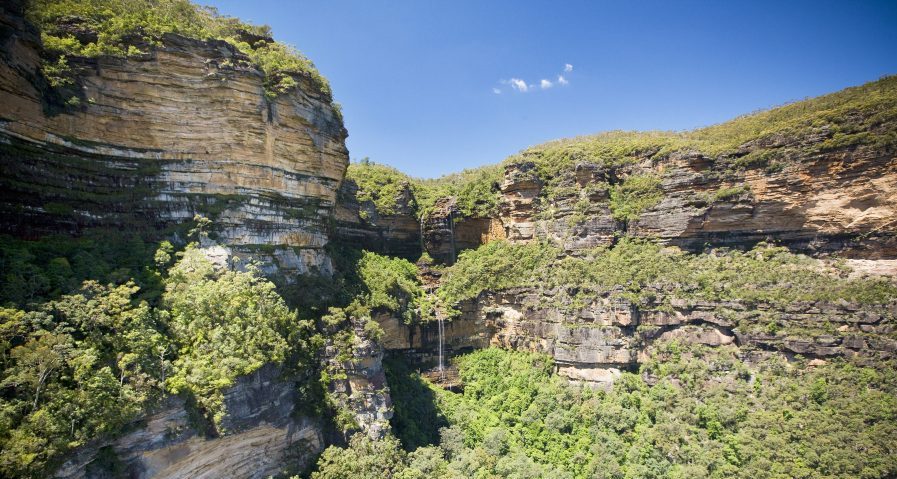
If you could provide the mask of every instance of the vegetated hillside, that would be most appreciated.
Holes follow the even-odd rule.
[[[847,147],[869,147],[883,154],[894,154],[897,147],[897,76],[890,77],[830,94],[747,115],[716,125],[683,132],[655,131],[615,131],[554,141],[528,148],[504,160],[500,167],[528,162],[534,163],[536,175],[545,185],[541,194],[548,198],[558,194],[559,183],[569,180],[578,164],[591,163],[606,167],[617,167],[646,160],[661,162],[675,153],[693,152],[712,159],[722,174],[734,174],[749,168],[763,168],[771,172],[783,169],[790,163]],[[417,197],[419,215],[426,214],[439,197],[458,196],[464,216],[493,216],[499,200],[498,184],[503,180],[499,166],[486,166],[439,178],[422,180],[414,179],[391,167],[366,160],[351,164],[347,176],[359,185],[358,200],[373,201],[381,215],[394,215],[402,184],[409,185]],[[653,185],[642,185],[639,189],[652,189]],[[647,206],[639,205],[634,210],[644,210]],[[617,215],[624,218],[628,213],[621,211]]]
[[[361,204],[368,203],[370,218],[408,214],[395,205],[407,205],[421,219],[422,249],[434,257],[418,263],[424,294],[433,316],[404,318],[388,311],[373,317],[385,331],[384,344],[393,351],[387,373],[395,406],[392,424],[400,442],[384,443],[355,438],[347,449],[331,448],[321,457],[315,477],[567,477],[652,478],[656,477],[885,478],[897,473],[892,451],[897,449],[897,418],[890,413],[897,398],[892,376],[897,347],[894,325],[897,320],[897,189],[897,77],[886,79],[689,132],[614,132],[548,143],[522,151],[496,167],[467,173],[440,189],[439,179],[423,184],[388,167],[365,162],[349,167]],[[464,244],[459,236],[482,216],[501,223],[506,240],[483,229],[481,243],[466,243],[460,255],[444,255],[444,244]],[[432,370],[439,348],[455,358],[447,373]],[[434,191],[456,197],[436,199],[432,210],[415,206],[417,196],[431,199]],[[444,334],[430,319],[445,319]]]
[[[106,474],[183,475],[209,474],[218,477],[262,477],[303,468],[327,445],[360,429],[374,438],[388,433],[391,408],[379,362],[383,352],[375,342],[384,332],[371,319],[372,309],[413,319],[422,294],[414,266],[405,260],[354,250],[332,250],[338,264],[332,278],[308,275],[278,289],[253,263],[240,272],[214,262],[220,251],[208,237],[209,221],[198,218],[187,244],[151,243],[132,236],[115,243],[116,231],[106,231],[101,248],[94,239],[57,236],[29,242],[5,237],[0,245],[0,336],[2,353],[0,471],[4,477],[102,477]],[[145,462],[161,450],[189,450],[190,456]]]
[[[677,152],[696,152],[722,167],[721,173],[732,173],[750,168],[762,168],[774,172],[818,154],[837,151],[848,147],[873,149],[882,154],[895,154],[897,145],[897,77],[891,76],[834,93],[743,116],[720,124],[685,132],[636,132],[616,131],[550,142],[527,149],[505,160],[506,164],[530,161],[535,164],[538,176],[546,183],[545,195],[551,197],[553,188],[581,162],[595,163],[609,168],[646,160],[661,161]]]
[[[895,141],[897,109],[897,79],[887,77],[861,86],[745,116],[722,124],[686,132],[612,132],[551,142],[524,150],[501,163],[441,179],[415,180],[387,166],[364,162],[351,164],[343,190],[337,236],[374,246],[384,252],[412,258],[424,251],[439,261],[452,262],[458,251],[504,237],[513,242],[548,241],[569,252],[610,245],[622,235],[650,238],[698,252],[707,244],[748,248],[765,241],[816,256],[837,255],[858,259],[885,259],[897,256],[897,187]],[[419,242],[418,249],[395,247]]]
[[[403,196],[408,190],[413,196],[411,206],[415,215],[420,218],[430,214],[438,200],[448,197],[455,197],[461,214],[470,217],[487,217],[497,214],[498,200],[494,186],[501,178],[501,167],[497,165],[475,168],[433,179],[421,179],[413,178],[392,167],[366,160],[349,164],[346,177],[358,186],[356,197],[359,202],[372,202],[379,216],[393,216],[399,214]]]
[[[6,107],[0,127],[0,226],[8,235],[0,238],[0,475],[7,477],[263,477],[301,473],[317,478],[424,477],[645,477],[886,478],[896,475],[897,434],[895,236],[895,77],[686,133],[612,133],[540,145],[498,164],[435,180],[414,180],[388,167],[364,162],[346,167],[345,130],[326,83],[307,59],[270,38],[270,32],[177,0],[58,1],[2,5],[0,97]],[[442,355],[447,371],[429,370]],[[383,371],[384,344],[391,351]]]
[[[897,404],[893,361],[863,367],[849,362],[810,366],[805,359],[789,362],[780,357],[748,362],[733,345],[714,348],[685,345],[673,341],[655,345],[648,353],[649,358],[638,374],[624,373],[608,392],[572,385],[554,374],[555,364],[547,356],[489,348],[455,359],[464,387],[462,392],[447,391],[421,380],[419,375],[399,364],[392,366],[393,389],[415,391],[414,396],[394,392],[397,441],[375,443],[360,437],[353,440],[348,450],[328,449],[321,458],[315,478],[407,477],[620,478],[889,478],[897,467],[893,453],[897,432],[893,409]]]
[[[327,84],[305,57],[272,39],[266,27],[254,27],[180,0],[46,1],[2,2],[0,17],[0,231],[0,477],[266,477],[306,466],[324,446],[352,431],[363,430],[376,437],[388,431],[388,399],[377,349],[364,339],[377,330],[365,327],[364,301],[354,303],[355,317],[323,317],[330,307],[346,306],[370,289],[356,270],[361,254],[341,255],[336,272],[326,246],[336,194],[348,161],[343,123]],[[346,357],[364,362],[365,368],[353,369]]]

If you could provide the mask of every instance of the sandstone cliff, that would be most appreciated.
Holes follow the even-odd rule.
[[[897,148],[893,137],[897,128],[897,77],[887,77],[875,82],[765,112],[749,115],[715,126],[683,133],[640,133],[616,132],[549,143],[529,149],[507,162],[501,189],[501,219],[510,240],[550,239],[570,252],[611,243],[621,235],[652,238],[697,251],[706,245],[748,247],[760,241],[771,241],[814,256],[835,254],[850,258],[891,259],[897,257]]]
[[[251,254],[288,272],[328,271],[331,263],[321,249],[328,241],[327,227],[348,159],[344,141],[347,134],[328,96],[310,86],[310,80],[297,74],[298,87],[270,101],[265,95],[262,75],[242,53],[224,41],[202,41],[166,33],[160,46],[130,57],[69,58],[76,73],[74,93],[81,99],[79,106],[63,106],[40,72],[40,42],[38,32],[23,19],[14,2],[2,12],[0,35],[0,102],[3,106],[0,124],[0,230],[28,238],[59,232],[77,234],[85,228],[103,226],[159,233],[202,214],[213,220],[221,240],[239,253]]]
[[[597,247],[614,247],[622,237],[648,239],[703,255],[713,248],[748,249],[761,242],[784,246],[793,252],[843,263],[856,276],[897,277],[897,152],[893,140],[897,125],[897,79],[891,78],[706,129],[682,134],[614,133],[554,142],[526,150],[506,162],[498,189],[499,211],[491,218],[464,218],[450,198],[441,199],[423,221],[424,248],[435,258],[451,265],[458,252],[504,237],[515,244],[543,241],[561,248],[562,255],[581,257]],[[747,355],[772,353],[821,359],[839,356],[858,356],[869,362],[893,357],[897,349],[893,334],[896,298],[872,304],[820,300],[774,303],[741,300],[717,301],[678,297],[662,284],[650,285],[644,293],[651,301],[624,301],[617,291],[599,288],[575,293],[587,304],[576,306],[565,288],[535,284],[521,288],[487,291],[458,305],[461,314],[445,326],[444,346],[455,353],[490,345],[545,353],[554,357],[563,376],[608,385],[620,369],[635,370],[653,342],[670,339],[712,346],[736,343]],[[386,333],[385,346],[432,362],[439,341],[435,324],[408,326],[386,314],[377,318]],[[481,225],[461,231],[464,225]]]
[[[300,468],[324,448],[324,438],[321,424],[317,421],[293,415],[293,409],[297,399],[295,382],[283,378],[281,368],[269,365],[240,380],[225,392],[225,403],[229,413],[222,425],[233,433],[218,437],[205,437],[196,417],[192,417],[182,398],[172,397],[145,418],[133,425],[133,430],[115,439],[103,440],[82,449],[56,471],[56,477],[67,478],[105,477],[109,470],[119,470],[125,477],[140,478],[162,477],[169,478],[266,478]]]
[[[832,255],[873,259],[892,259],[897,256],[896,223],[897,213],[897,158],[892,152],[866,148],[846,148],[819,154],[791,157],[788,165],[777,171],[761,168],[728,171],[716,161],[700,153],[682,153],[659,159],[643,158],[630,165],[610,168],[587,162],[576,163],[574,174],[561,178],[561,193],[549,198],[542,196],[542,183],[532,172],[535,166],[527,161],[507,165],[505,181],[501,184],[502,204],[501,218],[510,240],[519,241],[546,238],[563,245],[569,251],[611,244],[620,234],[657,239],[691,249],[700,249],[708,244],[744,247],[763,241],[772,241],[812,255]],[[660,200],[631,221],[626,222],[613,218],[607,186],[626,183],[626,177],[654,174],[660,178]]]
[[[158,45],[139,43],[138,53],[126,56],[68,57],[74,84],[54,87],[41,71],[42,48],[40,32],[24,19],[24,2],[10,1],[0,5],[0,234],[29,240],[49,235],[78,236],[89,230],[135,233],[147,241],[166,239],[184,242],[186,229],[197,214],[211,218],[216,246],[206,249],[218,266],[237,267],[250,258],[262,262],[264,272],[287,282],[299,273],[329,274],[333,266],[323,248],[330,239],[331,218],[348,160],[345,127],[331,96],[304,73],[291,74],[296,86],[274,97],[266,89],[264,74],[244,53],[225,41],[189,38],[171,33],[158,37]],[[117,437],[104,437],[75,451],[55,474],[60,477],[105,477],[104,468],[117,467],[130,477],[271,477],[301,468],[326,445],[323,425],[298,413],[297,383],[309,378],[286,379],[278,366],[268,365],[241,379],[225,392],[224,435],[209,434],[182,398],[170,397]]]

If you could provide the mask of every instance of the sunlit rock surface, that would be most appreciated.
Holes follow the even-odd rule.
[[[297,77],[300,86],[270,102],[264,95],[262,73],[249,64],[246,57],[225,42],[196,40],[165,34],[160,47],[132,57],[73,58],[70,62],[77,72],[75,93],[80,105],[67,107],[39,74],[39,34],[19,17],[6,10],[0,44],[0,105],[0,231],[22,237],[64,232],[75,234],[94,225],[161,233],[202,213],[213,221],[221,242],[289,272],[328,271],[331,265],[321,249],[328,241],[329,221],[348,160],[345,140],[347,133],[328,96],[321,93],[306,79]]]

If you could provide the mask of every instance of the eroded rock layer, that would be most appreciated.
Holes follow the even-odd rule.
[[[872,259],[894,259],[897,254],[897,156],[871,147],[857,147],[793,157],[779,171],[764,167],[730,171],[701,153],[681,153],[659,160],[645,160],[620,167],[605,167],[587,162],[577,164],[573,173],[561,179],[550,197],[543,194],[543,186],[532,163],[522,162],[508,165],[501,189],[501,220],[511,241],[528,241],[538,238],[548,239],[571,251],[610,245],[621,235],[659,239],[667,243],[698,250],[706,245],[748,247],[761,241],[770,241],[810,255],[831,255]],[[659,201],[630,221],[615,219],[611,210],[609,185],[625,183],[627,176],[651,175],[660,179]],[[745,155],[756,146],[746,146]]]
[[[164,35],[161,46],[136,56],[69,59],[76,73],[74,93],[80,105],[64,105],[40,73],[39,34],[20,17],[4,11],[0,42],[0,105],[0,230],[22,237],[35,237],[48,233],[78,233],[85,228],[97,226],[162,231],[203,214],[212,220],[222,242],[244,253],[256,254],[288,271],[329,270],[329,262],[321,249],[327,242],[329,220],[348,159],[343,124],[330,99],[299,75],[299,87],[270,101],[264,94],[262,73],[250,65],[246,57],[225,42],[192,40],[175,35]]]
[[[127,477],[138,478],[158,477],[191,479],[202,478],[266,478],[303,467],[324,448],[324,440],[321,427],[317,422],[293,415],[296,398],[296,384],[282,377],[281,368],[269,364],[246,377],[239,378],[236,384],[225,392],[224,399],[228,413],[221,425],[228,433],[218,437],[205,437],[197,427],[196,413],[191,414],[181,398],[171,397],[156,411],[135,424],[131,431],[115,439],[83,447],[57,471],[55,477],[70,479],[78,478],[103,477],[101,471],[109,468],[109,460],[120,464]]]
[[[897,340],[894,335],[897,318],[897,303],[871,305],[843,302],[803,301],[786,304],[758,303],[739,301],[713,301],[667,298],[659,290],[652,301],[634,303],[614,295],[612,291],[596,291],[584,297],[584,306],[578,307],[561,293],[533,288],[517,288],[498,292],[486,292],[461,304],[459,317],[445,324],[444,347],[454,353],[491,346],[544,353],[554,357],[560,374],[576,380],[608,386],[621,370],[634,370],[646,358],[645,351],[654,341],[674,339],[684,343],[712,346],[736,344],[747,354],[775,352],[789,356],[800,355],[811,358],[856,357],[866,361],[893,358],[897,353]],[[385,348],[433,355],[438,343],[435,324],[411,327],[388,315],[376,317],[386,333]]]
[[[410,187],[405,187],[396,201],[396,214],[380,215],[372,201],[359,201],[357,197],[358,185],[351,179],[347,178],[342,184],[339,192],[337,205],[334,214],[334,236],[341,244],[389,255],[399,256],[414,260],[420,256],[422,250],[421,237],[422,230],[413,206],[414,199]]]

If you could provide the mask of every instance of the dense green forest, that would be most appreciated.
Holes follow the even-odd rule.
[[[455,359],[464,384],[463,393],[447,391],[430,384],[400,362],[391,362],[391,384],[397,391],[394,425],[398,440],[375,442],[358,436],[345,448],[331,447],[322,455],[313,478],[427,478],[431,477],[484,478],[750,478],[757,479],[816,478],[887,478],[897,472],[897,381],[893,361],[868,365],[842,360],[811,367],[805,359],[790,363],[774,355],[756,364],[747,364],[736,347],[709,348],[669,342],[656,344],[640,371],[622,374],[609,392],[573,385],[553,374],[554,364],[548,356],[494,349],[483,350]]]
[[[320,357],[326,338],[340,337],[351,345],[354,336],[345,326],[348,316],[368,319],[373,308],[411,317],[408,305],[420,303],[421,291],[413,263],[357,250],[342,251],[338,273],[315,291],[320,308],[309,302],[300,308],[291,288],[278,289],[251,264],[244,272],[216,268],[194,242],[176,247],[167,241],[153,243],[125,233],[104,230],[89,232],[80,238],[50,237],[33,242],[0,237],[0,268],[4,273],[0,297],[0,475],[7,477],[44,477],[66,453],[99,437],[115,437],[167,395],[181,395],[194,412],[195,427],[213,434],[228,433],[221,425],[227,411],[221,394],[239,378],[269,363],[283,364],[288,374],[306,378],[301,384],[304,411],[333,422],[342,415],[326,394],[329,379],[320,372]],[[190,233],[195,240],[206,238],[214,225],[198,216]],[[376,323],[368,320],[368,335],[382,334]],[[299,287],[318,284],[321,278],[309,275]]]
[[[897,445],[897,379],[892,361],[868,365],[845,359],[811,367],[806,360],[787,362],[775,355],[749,364],[738,349],[730,346],[715,349],[672,343],[656,344],[639,372],[625,373],[608,392],[569,384],[555,375],[550,357],[491,349],[456,358],[464,392],[446,391],[427,382],[399,356],[386,361],[395,409],[393,424],[396,437],[374,442],[358,434],[343,448],[334,446],[322,454],[312,478],[397,477],[574,477],[640,478],[665,477],[884,477],[897,471],[892,452]],[[98,436],[115,435],[165,394],[189,396],[203,421],[214,429],[224,415],[220,393],[236,379],[268,362],[286,362],[296,369],[314,369],[313,359],[324,338],[312,315],[298,315],[257,272],[217,271],[192,244],[177,248],[166,242],[129,249],[96,249],[89,240],[22,242],[6,238],[1,251],[5,272],[18,272],[4,281],[1,467],[7,477],[38,477],[67,451]],[[450,302],[533,280],[596,286],[628,284],[621,293],[637,299],[649,281],[663,280],[682,286],[681,292],[714,299],[752,298],[769,302],[806,298],[876,302],[894,297],[893,284],[881,281],[837,279],[808,264],[813,261],[770,246],[721,256],[684,254],[649,242],[625,241],[610,250],[597,250],[581,258],[561,258],[549,245],[493,243],[462,254],[457,264],[446,269],[441,295]],[[350,294],[334,302],[326,321],[345,321],[346,315],[367,316],[375,309],[412,317],[424,297],[413,263],[368,252],[343,253],[344,262],[333,282]],[[786,278],[800,278],[800,288],[779,287]],[[134,266],[112,269],[106,260]],[[320,404],[321,414],[339,414]],[[129,250],[138,257],[123,260]]]
[[[3,370],[0,385],[0,473],[7,477],[39,477],[65,452],[97,437],[116,434],[168,392],[189,398],[201,419],[216,429],[225,413],[220,393],[238,377],[269,363],[279,363],[289,358],[293,367],[304,368],[312,355],[312,323],[300,320],[275,291],[273,284],[251,268],[244,272],[216,270],[193,243],[177,249],[165,240],[149,255],[148,244],[132,238],[116,247],[107,230],[103,247],[90,240],[53,238],[35,243],[4,239],[0,254],[4,275],[0,331]]]

